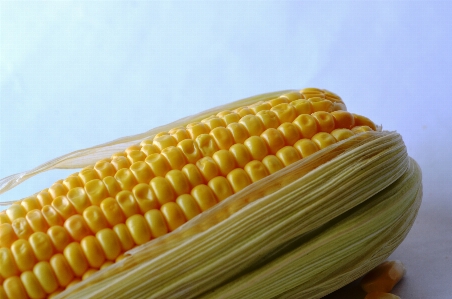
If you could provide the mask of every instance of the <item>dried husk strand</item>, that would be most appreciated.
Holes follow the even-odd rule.
[[[303,174],[303,163],[309,163],[311,159],[302,160],[287,168],[286,172],[267,177],[267,181],[257,182],[221,203],[171,234],[173,239],[189,235],[182,242],[150,242],[134,251],[132,256],[92,276],[78,285],[60,294],[59,298],[93,298],[101,296],[105,298],[127,297],[132,298],[190,298],[198,296],[216,288],[229,281],[240,280],[243,273],[256,266],[261,260],[294,238],[308,234],[364,202],[396,181],[406,170],[410,163],[401,136],[393,132],[369,132],[350,138],[359,141],[332,160],[299,177],[296,172]],[[295,181],[255,201],[250,194],[255,190],[263,190],[275,180],[277,184],[282,184],[291,175],[297,177]],[[245,200],[252,202],[238,211],[232,208],[233,213],[217,224],[206,230],[197,228],[209,226],[209,221],[215,223],[215,215],[225,213],[238,202]],[[194,227],[196,232],[186,234]],[[169,250],[159,250],[159,245]],[[319,150],[317,160],[322,157]]]
[[[259,268],[240,277],[204,296],[210,298],[320,298],[358,278],[383,261],[402,241],[411,228],[420,206],[422,196],[421,173],[420,169],[416,162],[411,159],[409,167],[403,176],[384,190],[363,203],[326,224],[311,235],[303,236],[288,243],[281,254],[275,259]]]

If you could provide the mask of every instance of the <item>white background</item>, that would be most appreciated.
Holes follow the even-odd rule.
[[[391,257],[402,260],[407,268],[407,275],[393,292],[406,299],[452,298],[452,211],[451,164],[452,25],[452,5],[450,1],[310,2],[255,1],[243,2],[192,2],[184,1],[150,2],[131,1],[127,2],[31,2],[1,1],[0,10],[0,178],[30,169],[58,156],[125,136],[140,133],[152,128],[215,106],[264,92],[309,87],[326,88],[342,96],[350,111],[366,115],[388,130],[396,130],[402,134],[411,156],[419,162],[423,170],[424,198],[418,218],[407,238]],[[75,171],[60,170],[43,174],[0,196],[0,201],[19,199],[51,185],[55,181]],[[365,297],[352,286],[327,298]]]

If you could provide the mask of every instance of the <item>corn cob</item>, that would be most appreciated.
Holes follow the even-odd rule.
[[[403,143],[397,134],[378,132],[374,123],[365,117],[347,112],[341,98],[328,91],[310,88],[281,94],[260,96],[260,101],[245,100],[233,109],[216,111],[214,115],[157,134],[76,173],[33,196],[11,205],[0,217],[0,274],[2,285],[0,292],[5,298],[35,298],[79,296],[126,297],[190,297],[202,295],[208,297],[261,297],[289,295],[288,287],[300,294],[297,286],[306,286],[306,274],[299,274],[290,281],[291,285],[281,284],[281,279],[293,275],[288,270],[276,278],[266,275],[265,268],[277,267],[285,259],[301,266],[302,257],[295,262],[293,257],[303,246],[300,242],[310,242],[314,231],[320,236],[331,235],[329,231],[350,225],[350,221],[372,210],[369,206],[382,199],[375,194],[384,190],[400,190],[410,182],[416,191],[404,203],[415,212],[419,203],[419,171],[407,156]],[[353,275],[322,291],[315,287],[307,293],[313,298],[339,287],[371,265],[367,255]],[[341,260],[360,259],[362,254],[356,252]],[[399,233],[404,236],[414,216],[410,219]],[[343,216],[345,225],[330,225]],[[331,204],[331,193],[340,197],[337,203]],[[327,179],[334,181],[329,187],[321,188]],[[285,231],[276,236],[276,227]],[[134,278],[124,281],[124,273]],[[363,224],[364,232],[372,228]],[[338,272],[330,278],[344,275]],[[316,189],[320,195],[312,195]],[[373,188],[365,187],[372,182]],[[111,288],[121,282],[122,286]],[[339,195],[335,188],[343,192]]]

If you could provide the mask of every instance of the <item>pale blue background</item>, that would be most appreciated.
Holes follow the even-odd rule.
[[[425,193],[423,205],[418,218],[409,236],[391,257],[401,259],[407,266],[408,274],[394,291],[405,299],[437,298],[447,299],[452,292],[452,211],[451,164],[452,24],[452,5],[450,1],[312,2],[253,1],[247,2],[196,2],[180,1],[158,2],[31,2],[1,1],[0,9],[0,178],[35,167],[51,159],[75,150],[106,142],[123,136],[135,134],[217,105],[264,92],[313,86],[331,90],[341,95],[350,110],[368,116],[386,129],[401,132],[411,154],[423,167]],[[15,189],[0,196],[0,201],[19,199],[51,185],[56,180],[64,177],[73,171],[51,171],[30,180]],[[343,298],[336,293],[332,298]]]

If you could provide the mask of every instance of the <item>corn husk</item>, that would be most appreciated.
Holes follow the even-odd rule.
[[[368,132],[338,143],[292,165],[252,185],[222,202],[207,212],[200,215],[172,233],[134,249],[127,258],[62,293],[59,298],[268,298],[278,297],[299,298],[319,298],[352,281],[383,261],[403,239],[414,221],[421,199],[421,176],[417,164],[409,158],[401,136],[394,132]]]

